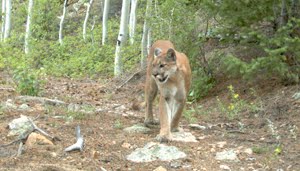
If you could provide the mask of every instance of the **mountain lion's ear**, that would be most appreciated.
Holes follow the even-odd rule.
[[[154,53],[154,58],[158,57],[162,51],[160,48],[155,48]]]
[[[176,61],[176,54],[174,50],[175,49],[169,48],[167,52],[167,59],[171,60],[172,61]]]

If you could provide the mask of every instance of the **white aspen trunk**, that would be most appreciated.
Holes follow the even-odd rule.
[[[29,0],[28,5],[28,13],[26,26],[25,39],[25,54],[28,54],[30,49],[29,48],[29,39],[31,32],[30,28],[31,22],[32,10],[33,12],[32,8],[33,10],[33,0]]]
[[[5,22],[4,37],[4,41],[10,36],[11,22],[11,0],[6,0],[6,2],[5,7],[6,5],[5,14]]]
[[[172,28],[173,22],[174,12],[174,8],[172,8],[171,13],[170,19],[169,22],[169,40],[172,40],[173,30],[173,26]]]
[[[151,46],[152,42],[151,44],[151,28],[148,28],[147,41],[147,54],[149,54]]]
[[[129,31],[130,43],[133,44],[134,42],[135,31],[136,25],[136,12],[138,1],[139,0],[131,0],[131,7],[130,14],[129,27]]]
[[[120,24],[120,28],[118,37],[117,42],[115,54],[115,60],[114,75],[117,76],[121,74],[122,70],[121,53],[121,51],[122,47],[126,40],[128,29],[127,30],[128,24],[129,10],[130,4],[130,0],[123,0],[122,5],[121,19]]]
[[[5,11],[6,7],[5,3],[6,5],[6,0],[2,0],[2,12],[1,10],[2,13],[1,18],[2,22],[1,29],[1,38],[0,36],[1,42],[2,42],[4,38],[5,24],[5,16],[6,10]]]
[[[86,31],[87,23],[89,16],[91,6],[93,2],[93,0],[89,0],[91,1],[87,4],[87,10],[84,22],[83,27],[83,38],[85,42],[86,39]]]
[[[93,17],[93,23],[91,29],[91,34],[92,44],[94,47],[94,33],[93,33],[95,25],[95,17]]]
[[[146,65],[146,57],[148,53],[147,50],[147,36],[148,30],[147,25],[145,20],[143,28],[143,32],[141,44],[141,66],[143,69]]]
[[[152,4],[152,0],[147,0],[146,11],[144,24],[143,28],[143,32],[141,46],[141,66],[142,68],[146,66],[146,58],[148,54],[147,45],[148,39],[147,41],[148,35],[148,34],[150,27],[149,29],[148,19],[150,15],[150,8]]]
[[[107,23],[110,3],[110,0],[105,0],[103,13],[102,26],[102,45],[104,45],[107,39]]]
[[[60,19],[62,20],[60,20],[59,35],[59,42],[61,46],[63,43],[63,35],[62,37],[63,25],[64,21],[67,10],[67,6],[68,0],[65,0],[64,3],[63,9],[63,13]]]

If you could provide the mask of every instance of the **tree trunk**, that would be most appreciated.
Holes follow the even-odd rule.
[[[147,2],[145,18],[143,29],[142,41],[141,46],[141,66],[142,68],[146,66],[146,58],[148,54],[147,45],[148,40],[147,39],[149,30],[150,30],[148,23],[148,21],[147,21],[150,15],[150,8],[152,4],[152,0],[147,0]]]
[[[279,26],[281,27],[287,24],[288,20],[288,16],[287,9],[286,0],[282,0],[281,12],[280,17]]]
[[[105,0],[103,13],[102,26],[102,45],[104,45],[107,39],[107,23],[109,10],[110,0]]]
[[[63,13],[60,19],[62,20],[60,20],[59,35],[59,42],[61,46],[63,43],[63,38],[62,34],[63,26],[64,21],[67,10],[67,6],[68,0],[65,0],[64,3],[63,9]]]
[[[5,8],[6,6],[5,13],[5,22],[4,37],[4,41],[10,36],[11,24],[11,0],[6,0]]]
[[[29,39],[31,32],[30,28],[31,24],[31,20],[33,5],[33,0],[29,0],[28,5],[28,13],[26,26],[25,41],[25,54],[28,54],[30,49],[29,48]]]
[[[86,39],[86,31],[87,23],[89,16],[90,11],[93,1],[94,0],[90,0],[90,1],[87,5],[87,10],[84,22],[83,27],[83,38],[85,42]]]
[[[2,12],[1,10],[2,13],[1,18],[2,22],[1,29],[1,39],[0,37],[1,41],[2,42],[4,38],[5,26],[5,19],[6,9],[5,11],[6,7],[6,0],[2,0]]]
[[[292,3],[291,16],[295,18],[296,19],[300,19],[300,7],[299,0],[292,0]],[[298,25],[297,24],[295,21],[292,21],[292,23],[295,28],[292,34],[293,37],[300,37],[300,26]]]
[[[131,9],[130,14],[129,27],[129,31],[130,43],[133,44],[134,42],[135,31],[136,25],[136,12],[138,1],[139,0],[131,0]]]
[[[169,21],[169,30],[168,28],[169,32],[169,40],[172,40],[173,30],[173,26],[172,28],[173,23],[174,13],[174,9],[173,7],[170,11],[171,13]]]
[[[151,42],[151,28],[148,28],[147,41],[147,56],[149,54],[152,43]]]
[[[91,29],[91,37],[93,48],[94,46],[94,31],[93,33],[95,25],[96,21],[95,22],[95,17],[93,17],[93,23]]]
[[[291,9],[292,13],[291,11],[291,16],[297,18],[295,19],[299,19],[300,17],[300,7],[299,0],[292,0],[292,11]]]
[[[122,70],[121,53],[121,51],[122,47],[126,40],[128,29],[127,30],[128,24],[128,18],[129,14],[130,0],[123,0],[122,5],[122,11],[120,24],[120,28],[118,37],[117,42],[115,54],[115,62],[114,75],[117,76],[121,74]]]

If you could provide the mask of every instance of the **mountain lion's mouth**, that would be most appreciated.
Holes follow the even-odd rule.
[[[168,77],[168,75],[167,75],[164,77],[161,76],[157,77],[157,78],[160,83],[165,83],[167,81]]]

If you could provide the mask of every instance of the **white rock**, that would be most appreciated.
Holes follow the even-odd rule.
[[[244,154],[245,153],[249,155],[252,155],[253,154],[253,150],[250,148],[248,148],[244,150]]]
[[[163,168],[165,167],[160,166],[153,170],[154,171],[167,171],[167,169]]]
[[[13,102],[11,99],[9,99],[3,104],[3,108],[6,109],[16,109],[17,107]]]
[[[57,153],[53,152],[50,153],[53,158],[57,157],[58,156]]]
[[[219,148],[224,148],[224,146],[228,144],[227,143],[226,141],[222,141],[215,144],[218,144],[216,146]]]
[[[234,150],[229,150],[227,151],[217,152],[215,157],[217,161],[218,160],[224,160],[235,161],[239,161],[237,157],[237,155]]]
[[[172,133],[172,139],[171,139],[172,141],[185,142],[199,142],[195,139],[197,138],[189,132],[176,132]]]
[[[205,130],[206,128],[207,127],[197,124],[189,124],[189,127],[194,128],[192,129]]]
[[[151,129],[144,126],[140,124],[137,124],[130,127],[128,127],[122,130],[126,131],[125,132],[133,134],[134,133],[149,133],[147,132],[151,131]]]
[[[168,146],[164,144],[161,144],[153,142],[149,142],[142,148],[138,148],[130,154],[126,156],[126,159],[133,162],[149,162],[157,160],[165,161],[169,161],[174,160],[181,158],[185,158],[186,156],[187,155],[183,152],[179,150],[174,146]]]
[[[230,167],[226,165],[220,165],[220,169],[225,170],[231,171]]]

